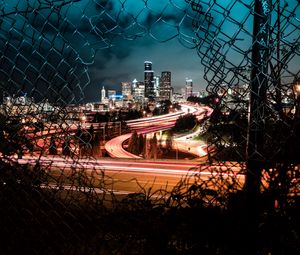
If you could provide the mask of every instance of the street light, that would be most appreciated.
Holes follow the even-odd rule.
[[[295,108],[296,106],[295,113],[295,117],[299,117],[300,113],[299,111],[300,109],[299,110],[300,104],[300,80],[299,78],[297,79],[296,80],[293,85],[293,89],[295,94],[296,103]]]
[[[294,90],[297,95],[299,95],[300,93],[300,79],[297,79],[294,84]]]
[[[85,122],[87,118],[85,115],[81,115],[80,119],[82,123],[86,123]]]

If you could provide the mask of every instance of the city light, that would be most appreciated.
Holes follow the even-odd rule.
[[[293,88],[296,95],[299,96],[300,94],[300,80],[297,80],[294,84]]]

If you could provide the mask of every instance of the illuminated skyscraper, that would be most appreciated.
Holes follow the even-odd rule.
[[[185,99],[186,99],[191,96],[193,95],[193,83],[192,79],[190,79],[186,78],[185,94]]]
[[[159,92],[160,88],[160,77],[158,76],[154,76],[154,90],[155,98],[159,98],[160,94]]]
[[[106,99],[106,92],[104,87],[103,85],[101,92],[101,101],[103,104],[105,97]]]
[[[132,82],[132,90],[134,95],[134,91],[137,86],[137,81],[138,83],[137,79],[134,79]]]
[[[152,62],[148,61],[145,61],[144,64],[144,76],[145,94],[145,98],[148,98],[148,100],[151,100],[155,98],[154,87],[154,72],[152,69]]]
[[[132,99],[132,90],[131,83],[129,82],[123,82],[121,83],[122,87],[122,94],[124,99]]]
[[[145,98],[145,87],[144,82],[138,81],[135,79],[133,83],[134,84],[133,88],[134,86],[133,94],[134,100],[137,102],[143,103]]]
[[[161,77],[160,92],[160,96],[161,100],[171,100],[172,93],[171,80],[171,72],[167,71],[163,71],[165,72],[162,72]]]

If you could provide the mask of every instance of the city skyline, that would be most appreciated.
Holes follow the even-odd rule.
[[[86,91],[86,97],[87,101],[93,101],[97,100],[96,89],[99,93],[103,85],[108,89],[114,89],[121,92],[121,82],[132,82],[135,78],[139,81],[144,81],[144,61],[152,61],[152,69],[154,72],[154,76],[160,76],[163,71],[170,71],[172,74],[172,86],[175,92],[179,92],[181,88],[185,87],[185,81],[187,77],[193,80],[195,91],[205,89],[206,84],[203,78],[203,72],[199,56],[198,57],[194,49],[189,49],[181,45],[176,39],[163,43],[159,43],[150,38],[142,38],[131,42],[125,41],[119,42],[118,47],[114,47],[98,52],[95,58],[95,64],[89,68],[91,82]]]

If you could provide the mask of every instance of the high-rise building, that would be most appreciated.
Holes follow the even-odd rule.
[[[138,83],[137,79],[134,79],[132,82],[132,92],[134,93],[135,88],[137,87],[137,81]]]
[[[160,88],[160,76],[154,76],[154,90],[155,98],[159,98],[160,94],[159,92]]]
[[[185,99],[186,99],[191,96],[193,95],[193,83],[192,79],[190,79],[186,78],[185,94]]]
[[[148,61],[145,61],[144,64],[144,76],[145,94],[145,98],[148,98],[146,99],[151,100],[155,98],[154,87],[154,72],[152,69],[152,62]]]
[[[164,71],[163,73],[162,71],[161,77],[160,92],[160,96],[161,100],[171,100],[172,93],[171,80],[171,72],[169,71]]]
[[[135,101],[138,102],[143,103],[145,98],[145,87],[144,82],[134,80],[134,85],[135,83],[134,87],[133,96]]]
[[[144,64],[144,70],[151,71],[152,69],[152,62],[150,61],[145,61]]]
[[[123,82],[121,83],[122,89],[122,94],[124,99],[128,99],[128,100],[132,99],[132,89],[131,82]]]
[[[106,98],[106,91],[104,87],[104,85],[101,90],[101,102],[103,103]]]

